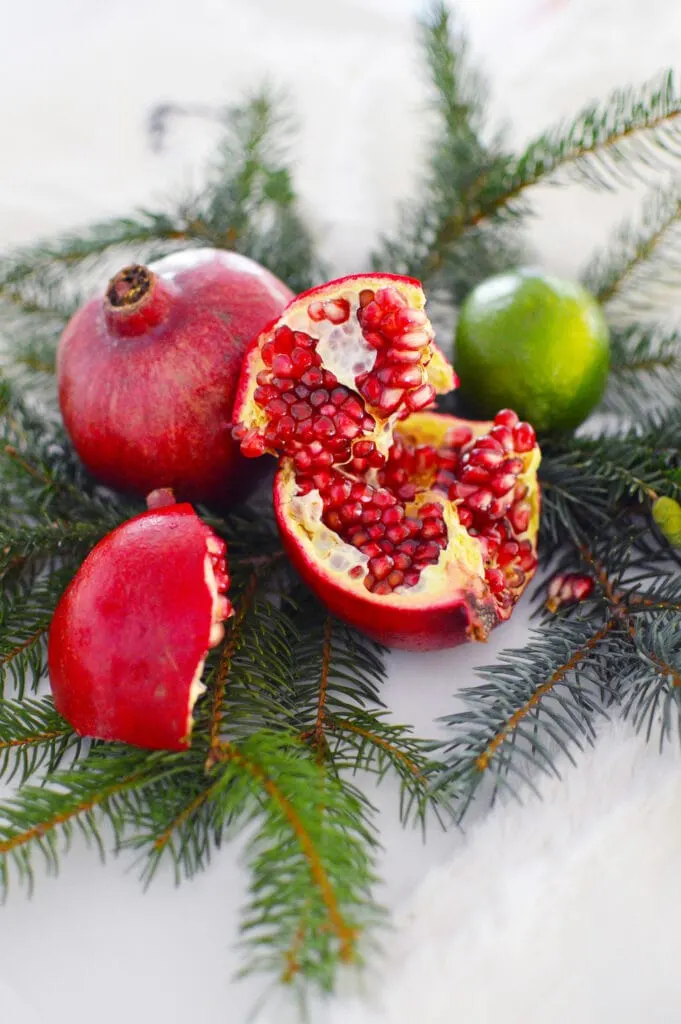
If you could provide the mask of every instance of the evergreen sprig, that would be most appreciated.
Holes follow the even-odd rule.
[[[330,615],[302,587],[286,561],[270,507],[260,501],[221,517],[204,508],[200,514],[228,543],[235,615],[205,667],[206,694],[196,705],[192,749],[179,753],[151,752],[78,739],[40,690],[46,677],[46,636],[57,599],[91,546],[142,507],[97,485],[79,465],[59,420],[54,375],[57,338],[67,318],[96,280],[98,288],[125,261],[155,258],[185,245],[227,247],[257,259],[299,291],[324,275],[297,197],[288,150],[291,123],[279,96],[266,91],[216,114],[225,134],[202,189],[161,210],[144,210],[0,257],[0,497],[0,776],[19,784],[13,797],[0,803],[0,889],[5,892],[14,877],[32,885],[40,862],[55,871],[76,832],[101,850],[134,851],[145,883],[166,867],[179,881],[203,870],[223,843],[247,830],[250,897],[242,922],[246,971],[265,970],[302,992],[309,983],[330,991],[342,963],[360,963],[383,916],[374,899],[377,834],[373,806],[357,786],[358,771],[396,780],[403,822],[463,817],[478,792],[517,794],[594,740],[603,717],[620,713],[661,744],[681,732],[680,556],[651,520],[652,505],[661,495],[681,501],[681,408],[678,331],[656,315],[678,281],[679,192],[675,180],[654,187],[642,209],[587,265],[583,279],[605,304],[613,327],[612,374],[601,421],[586,434],[543,439],[541,553],[551,571],[587,573],[595,583],[588,602],[550,614],[546,608],[527,646],[504,652],[462,696],[464,708],[444,720],[445,740],[436,745],[395,720],[382,702],[386,652]],[[403,206],[396,234],[383,240],[373,258],[376,268],[422,276],[431,294],[455,307],[474,283],[522,258],[522,228],[533,185],[578,180],[598,189],[618,187],[674,169],[680,152],[681,98],[670,73],[637,89],[618,90],[514,152],[486,126],[486,82],[471,60],[468,40],[439,2],[421,23],[423,52],[432,91],[433,132],[418,200]]]

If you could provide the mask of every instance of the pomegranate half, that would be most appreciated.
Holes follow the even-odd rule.
[[[222,623],[233,612],[226,594],[229,584],[225,555],[226,545],[196,514],[189,504],[172,504],[156,507],[122,524],[96,545],[61,598],[50,626],[48,652],[50,681],[56,708],[80,735],[107,740],[116,740],[146,748],[180,750],[189,746],[193,705],[204,689],[201,676],[208,649],[221,641],[224,631]]]
[[[233,403],[243,355],[254,337],[281,312],[293,295],[283,283],[253,261],[235,253],[209,249],[180,251],[149,266],[127,266],[111,280],[104,296],[89,300],[71,319],[60,340],[57,358],[59,398],[64,423],[79,456],[92,475],[115,489],[144,496],[155,488],[170,487],[180,498],[219,506],[244,497],[259,477],[240,455],[230,433]]]
[[[294,300],[276,324],[264,331],[247,355],[235,405],[236,434],[248,456],[270,451],[282,453],[274,490],[275,512],[285,546],[299,573],[332,612],[386,645],[417,650],[454,646],[466,639],[485,640],[494,624],[506,619],[535,571],[539,497],[536,472],[540,457],[533,429],[508,409],[499,413],[494,422],[474,424],[426,411],[436,393],[452,389],[454,373],[434,344],[419,282],[386,275],[358,275],[321,286]]]

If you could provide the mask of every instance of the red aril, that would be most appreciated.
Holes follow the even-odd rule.
[[[242,359],[248,345],[267,323],[280,314],[293,295],[285,285],[258,264],[238,254],[209,249],[179,251],[149,266],[128,266],[111,280],[104,295],[90,300],[72,317],[60,340],[57,363],[60,405],[65,424],[79,457],[94,476],[111,487],[143,496],[158,487],[171,487],[180,498],[221,505],[244,497],[258,477],[241,456],[230,432],[233,405]]]
[[[536,475],[539,455],[533,430],[507,409],[493,423],[473,424],[425,411],[436,394],[454,386],[454,373],[434,344],[419,284],[408,279],[368,274],[334,281],[295,299],[276,323],[261,334],[246,357],[235,405],[236,434],[245,453],[254,456],[268,450],[281,455],[275,486],[275,512],[285,546],[299,573],[334,613],[387,645],[418,649],[452,646],[468,638],[485,639],[495,622],[506,619],[536,568],[536,537],[540,504]]]
[[[204,688],[200,678],[208,650],[223,639],[223,620],[233,613],[226,593],[229,585],[224,542],[200,520],[189,504],[165,504],[167,497],[156,495],[150,503],[153,508],[116,528],[92,550],[60,600],[50,628],[48,654],[50,680],[56,708],[81,735],[108,740],[116,740],[143,747],[176,750],[189,747],[193,705]]]

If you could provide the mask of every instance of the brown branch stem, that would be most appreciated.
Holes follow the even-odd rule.
[[[341,959],[346,962],[353,960],[355,955],[356,930],[346,923],[340,910],[333,886],[310,835],[295,808],[277,785],[275,781],[268,776],[260,766],[246,757],[232,743],[221,741],[216,747],[214,753],[216,760],[230,762],[246,770],[274,802],[292,830],[308,864],[311,876],[321,895],[328,914],[329,922],[339,941]]]
[[[619,623],[619,616],[613,615],[605,624],[562,665],[557,668],[546,681],[539,686],[525,704],[511,715],[506,723],[487,745],[485,749],[476,759],[475,766],[481,773],[487,769],[491,760],[501,746],[513,733],[516,728],[531,711],[539,705],[542,699],[546,696],[573,670],[579,665],[612,630]]]

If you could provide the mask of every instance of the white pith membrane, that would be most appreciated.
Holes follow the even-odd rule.
[[[407,515],[417,515],[420,506],[433,502],[441,503],[447,531],[447,542],[437,562],[423,567],[416,585],[396,587],[390,594],[373,594],[364,585],[369,558],[323,523],[322,516],[324,508],[322,496],[318,490],[311,490],[307,495],[298,495],[295,474],[292,464],[288,460],[281,466],[278,483],[285,508],[286,523],[310,562],[335,581],[342,579],[344,589],[354,592],[364,600],[401,607],[423,607],[423,594],[428,592],[430,605],[450,604],[459,588],[480,599],[489,593],[484,581],[484,569],[481,544],[460,525],[454,504],[440,492],[425,490],[417,494],[415,500],[404,505]],[[349,572],[357,565],[365,571],[355,578]]]
[[[223,548],[217,537],[208,534],[206,541],[206,553],[204,559],[204,580],[211,597],[211,618],[208,638],[205,652],[198,662],[189,687],[186,732],[186,737],[190,735],[194,724],[193,711],[196,701],[207,691],[202,679],[205,663],[209,650],[219,645],[224,637],[224,621],[234,613],[227,595],[219,593],[213,558],[222,556]],[[226,570],[226,562],[223,561]]]
[[[382,454],[387,455],[400,410],[388,416],[379,416],[357,391],[356,378],[374,368],[379,352],[365,340],[357,315],[361,292],[392,288],[401,295],[411,309],[421,312],[425,310],[425,296],[422,289],[409,282],[380,276],[363,275],[343,282],[332,282],[294,300],[284,312],[262,343],[273,338],[276,329],[283,327],[302,332],[317,341],[316,351],[320,357],[324,369],[334,374],[338,382],[354,393],[375,423],[374,432],[362,431],[361,440],[372,440]],[[268,424],[267,412],[252,398],[257,387],[256,374],[268,368],[260,356],[260,345],[249,357],[249,383],[247,392],[239,401],[241,425],[262,432]],[[421,329],[429,335],[431,358],[426,367],[426,380],[439,395],[448,393],[454,387],[454,374],[446,359],[433,342],[434,332],[429,320]],[[325,319],[317,321],[311,319],[308,310],[312,303],[343,302],[349,303],[350,312],[347,320],[339,325]]]

